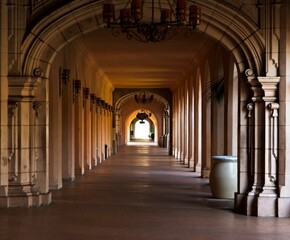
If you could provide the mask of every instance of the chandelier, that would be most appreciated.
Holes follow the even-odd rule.
[[[153,101],[154,97],[154,95],[152,94],[148,96],[147,97],[146,92],[140,92],[139,94],[135,94],[134,97],[136,103],[141,104],[151,103]]]
[[[150,1],[144,0],[129,0],[126,4],[124,8],[120,9],[120,13],[117,18],[115,14],[115,5],[111,3],[107,3],[103,5],[103,22],[111,29],[114,36],[118,36],[122,33],[126,34],[127,39],[134,39],[140,42],[160,42],[169,39],[178,33],[178,29],[182,28],[186,29],[185,36],[190,36],[192,32],[200,23],[200,7],[194,4],[188,6],[188,0],[151,0],[151,12],[146,18],[145,6],[150,5]],[[156,22],[156,18],[160,18],[160,21]]]
[[[137,113],[136,118],[140,119],[141,120],[140,123],[145,123],[144,120],[148,118],[149,116],[150,118],[152,114],[151,113],[144,110],[141,110],[141,111]]]

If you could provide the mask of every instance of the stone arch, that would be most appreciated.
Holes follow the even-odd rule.
[[[31,75],[36,67],[43,70],[45,76],[48,76],[50,64],[60,49],[67,43],[72,41],[79,36],[103,27],[101,19],[102,7],[103,3],[98,1],[93,2],[86,0],[81,0],[76,3],[69,3],[52,12],[49,16],[44,16],[37,24],[30,28],[30,32],[26,36],[22,43],[23,55],[22,71],[23,75]],[[239,9],[229,5],[225,5],[217,2],[206,1],[201,3],[202,12],[201,23],[198,32],[212,38],[223,46],[233,54],[238,64],[237,66],[240,73],[250,68],[259,76],[263,71],[263,63],[262,58],[265,47],[261,36],[255,23],[248,19]],[[122,7],[124,1],[120,1],[116,6],[116,9]]]
[[[135,103],[134,98],[135,94],[140,94],[140,89],[139,91],[132,89],[134,90],[129,90],[122,94],[118,98],[114,99],[115,117],[115,125],[114,123],[116,134],[123,133],[127,134],[127,130],[125,129],[125,125],[127,125],[126,120],[129,115],[129,113],[123,113],[122,106],[126,103],[127,109],[130,104],[130,114],[136,110],[145,109],[148,111],[152,112],[155,116],[157,120],[154,122],[159,132],[156,135],[156,141],[163,133],[165,127],[169,131],[164,133],[168,133],[166,140],[171,142],[171,126],[170,119],[171,104],[167,97],[163,96],[165,92],[160,89],[150,89],[146,90],[146,93],[154,95],[154,99],[152,104],[146,105],[147,104],[142,105]],[[158,104],[162,109],[162,113],[157,114],[155,113],[156,109],[154,109],[154,102]],[[118,142],[124,144],[127,137],[125,136],[118,136],[122,139]],[[167,144],[168,148],[172,144]]]
[[[134,98],[135,93],[136,94],[139,94],[140,90],[138,91],[133,91],[130,93],[124,95],[117,100],[115,104],[115,109],[119,109],[123,103],[124,104],[129,99]],[[147,94],[154,94],[154,100],[160,103],[166,107],[166,108],[170,108],[170,104],[168,100],[164,97],[155,92],[148,90],[145,91],[149,93]]]
[[[132,112],[130,113],[132,114],[127,115],[125,121],[125,130],[126,128],[125,134],[129,134],[129,128],[131,123],[135,118],[136,120],[136,114],[142,109],[140,108]],[[154,114],[153,112],[152,115],[148,121],[149,122],[151,121],[153,124],[155,128],[157,133],[158,133],[158,120]],[[130,137],[125,135],[126,142],[127,141],[129,141]],[[155,138],[154,142],[157,142],[158,136],[158,134]],[[146,111],[150,111],[146,108],[141,108],[144,109]]]

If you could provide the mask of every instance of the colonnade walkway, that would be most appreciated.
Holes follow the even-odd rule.
[[[189,169],[180,164],[174,158],[167,155],[164,149],[153,146],[128,146],[120,149],[118,154],[109,158],[97,167],[88,172],[83,176],[78,176],[74,182],[67,182],[62,189],[53,193],[53,203],[49,206],[45,206],[37,208],[22,208],[0,209],[0,239],[39,240],[116,240],[120,239],[125,240],[181,240],[194,239],[198,240],[209,239],[237,240],[241,239],[254,240],[288,240],[290,235],[290,219],[266,218],[247,217],[233,212],[233,201],[213,199],[209,189],[208,180],[200,178]]]

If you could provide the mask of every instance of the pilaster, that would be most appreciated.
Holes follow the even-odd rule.
[[[101,111],[99,103],[97,102],[96,108],[97,118],[97,125],[96,129],[97,133],[96,132],[97,136],[97,157],[98,163],[101,163],[102,162],[101,149]]]
[[[85,171],[84,168],[84,118],[83,99],[82,92],[81,90],[78,96],[75,100],[74,106],[75,110],[74,109],[75,117],[75,143],[74,141],[75,147],[75,174],[79,175],[83,175]]]
[[[258,78],[249,77],[248,79],[252,87],[253,92],[252,103],[247,104],[248,114],[247,151],[249,176],[248,180],[249,192],[245,194],[241,193],[236,195],[236,207],[238,208],[244,206],[246,215],[269,216],[277,216],[278,182],[277,183],[278,151],[278,113],[279,105],[277,102],[279,77],[256,77]],[[240,175],[240,181],[244,181],[247,179],[241,179],[242,175]],[[246,199],[241,200],[246,197]]]
[[[7,207],[36,206],[51,203],[51,194],[48,190],[48,147],[47,138],[42,136],[47,136],[48,129],[47,120],[46,95],[42,99],[37,94],[38,87],[42,91],[42,87],[46,88],[46,79],[34,77],[14,77],[9,79],[9,97],[8,142],[9,146],[8,171],[8,191],[7,196],[1,198],[1,206]]]
[[[92,131],[91,138],[91,142],[92,146],[91,149],[92,163],[92,167],[97,166],[98,163],[97,158],[97,144],[96,137],[97,139],[96,130],[96,111],[95,109],[96,105],[96,101],[95,94],[91,94],[90,98],[91,110],[91,133]]]
[[[72,88],[68,87],[62,92],[62,150],[62,178],[67,181],[71,181],[75,180],[75,126],[75,116],[73,104],[73,100],[74,102]],[[70,79],[67,86],[74,86]]]
[[[84,101],[84,152],[85,164],[85,168],[86,170],[90,170],[92,168],[91,153],[91,114],[90,103],[89,98]]]
[[[2,203],[1,197],[7,197],[8,193],[8,80],[7,76],[8,72],[8,8],[6,4],[1,3],[0,8],[0,27],[1,31],[0,38],[0,207]]]

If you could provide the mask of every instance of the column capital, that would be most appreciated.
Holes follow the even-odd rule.
[[[258,101],[273,102],[277,100],[278,96],[278,85],[280,81],[280,77],[264,77],[260,76],[258,77],[254,77],[250,76],[252,77],[248,77],[248,81],[251,85],[252,91],[253,91],[253,95],[252,99],[254,102]]]
[[[27,76],[23,77],[19,76],[20,77],[15,76],[17,77],[9,77],[9,97],[11,97],[14,99],[24,100],[25,99],[27,100],[35,98],[35,91],[39,82],[40,82],[40,78],[38,77],[33,77]]]
[[[257,78],[257,79],[261,85],[261,87],[263,91],[263,100],[266,102],[273,102],[277,100],[278,96],[278,85],[280,81],[280,77],[261,77],[261,76]]]

